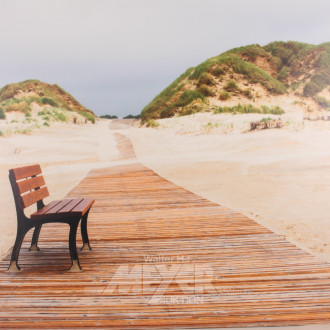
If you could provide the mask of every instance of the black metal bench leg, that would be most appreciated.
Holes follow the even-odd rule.
[[[40,248],[37,246],[40,232],[41,230],[42,225],[39,225],[35,227],[32,239],[31,245],[29,249],[29,251],[40,251]]]
[[[79,261],[76,246],[76,235],[79,222],[79,219],[78,221],[74,221],[70,223],[69,243],[69,248],[72,262],[70,270],[72,272],[77,272],[82,271],[82,269],[79,263]]]
[[[16,272],[20,271],[20,267],[18,265],[18,260],[19,254],[21,247],[23,241],[26,234],[26,233],[27,232],[22,229],[18,229],[17,232],[15,243],[12,251],[11,260],[10,264],[7,270],[9,272]]]
[[[89,209],[82,218],[81,223],[81,234],[83,242],[83,247],[82,245],[81,251],[86,251],[84,250],[90,251],[92,250],[90,246],[87,229],[87,222],[89,211]]]

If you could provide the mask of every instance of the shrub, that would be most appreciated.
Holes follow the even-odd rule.
[[[213,90],[208,86],[204,84],[202,84],[201,86],[200,84],[199,91],[205,96],[214,96],[215,94]]]
[[[234,91],[238,89],[238,87],[235,81],[231,80],[229,81],[228,81],[224,87],[225,90],[231,92],[229,91]]]
[[[210,73],[206,72],[203,72],[200,76],[199,78],[198,85],[209,85],[211,86],[215,84],[214,78],[213,77]]]
[[[327,109],[330,108],[330,101],[327,99],[323,97],[317,96],[315,99],[316,102],[322,107]]]
[[[7,112],[15,111],[27,113],[27,112],[31,111],[31,106],[24,100],[19,100],[14,98],[1,103],[2,108]]]
[[[54,107],[58,107],[58,105],[53,99],[45,97],[41,98],[41,103],[46,105],[47,104]]]
[[[149,127],[154,128],[159,127],[159,123],[153,119],[151,119],[146,123],[146,127]]]
[[[217,76],[218,77],[225,74],[226,72],[225,68],[219,67],[218,66],[216,67],[212,70],[213,75]]]
[[[293,82],[291,85],[292,90],[294,91],[299,88],[300,84],[300,82]]]
[[[54,120],[58,121],[67,122],[68,119],[67,118],[63,112],[60,112],[56,110],[53,110],[53,116]]]
[[[0,130],[0,136],[4,136],[4,132]]]
[[[305,85],[303,93],[306,97],[312,96],[316,94],[321,90],[319,85],[312,81],[310,81]]]
[[[253,97],[252,94],[252,90],[248,88],[248,89],[243,90],[242,93],[243,95],[250,99]]]
[[[111,119],[117,119],[119,118],[115,115],[109,115],[105,114],[107,115],[101,115],[100,118]]]
[[[49,127],[50,126],[48,122],[44,122],[43,125]]]
[[[27,112],[26,111],[25,116],[26,118],[30,118],[32,116],[31,113]]]
[[[142,116],[138,115],[132,115],[130,114],[122,118],[125,119],[138,119]]]
[[[173,106],[169,106],[167,107],[160,112],[160,118],[169,118],[174,116],[176,112],[175,108]]]
[[[194,100],[199,98],[203,100],[204,100],[204,95],[198,90],[188,90],[184,92],[183,92],[178,100],[178,101],[175,102],[174,107],[182,107],[187,105],[193,101]]]
[[[0,119],[5,119],[6,117],[6,116],[3,109],[1,107],[0,110]]]
[[[283,66],[279,73],[277,77],[277,79],[283,82],[284,81],[286,81],[289,75],[289,68],[287,66]]]
[[[220,100],[224,101],[229,99],[230,98],[230,94],[227,92],[221,92],[219,98]]]

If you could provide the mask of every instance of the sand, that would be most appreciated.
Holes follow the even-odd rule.
[[[197,114],[199,115],[163,120],[159,129],[137,128],[126,131],[133,141],[135,151],[140,161],[165,178],[205,198],[240,212],[277,233],[284,236],[290,241],[324,261],[330,261],[330,137],[329,122],[307,122],[299,126],[300,119],[286,128],[259,131],[241,134],[240,130],[246,123],[244,117],[249,115],[216,115],[223,116],[222,123],[228,122],[228,116],[237,118],[232,120],[237,129],[231,130],[230,124],[225,134],[217,128],[206,133],[203,123],[222,121],[210,114]],[[253,120],[259,115],[250,115]]]

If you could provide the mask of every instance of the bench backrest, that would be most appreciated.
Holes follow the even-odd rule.
[[[48,197],[49,193],[47,188],[45,185],[45,181],[41,173],[42,173],[40,165],[30,165],[32,166],[27,166],[13,169],[9,170],[9,177],[11,184],[16,204],[22,210],[27,207],[42,200],[44,198]]]

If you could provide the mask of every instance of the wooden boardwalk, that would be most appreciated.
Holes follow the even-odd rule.
[[[296,325],[330,323],[330,267],[245,216],[200,197],[166,180],[139,163],[133,164],[93,170],[70,192],[69,196],[91,196],[97,199],[89,217],[89,234],[93,251],[79,253],[83,273],[69,273],[70,259],[67,245],[68,229],[65,224],[44,226],[41,232],[40,252],[27,252],[27,241],[21,250],[20,261],[23,271],[16,274],[5,273],[9,257],[0,263],[0,328],[47,328],[51,329],[68,328],[194,328]]]

